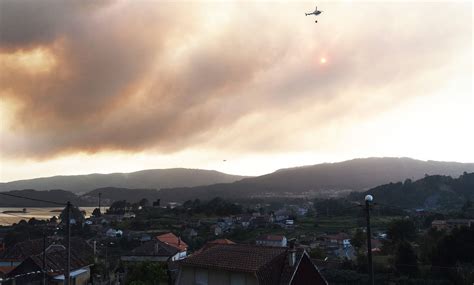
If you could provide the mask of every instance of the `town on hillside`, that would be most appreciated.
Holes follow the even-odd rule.
[[[443,208],[398,207],[393,204],[377,203],[378,192],[370,190],[375,200],[370,204],[365,204],[360,192],[345,198],[316,199],[300,198],[253,198],[233,200],[216,197],[208,200],[193,199],[182,202],[162,202],[158,199],[153,201],[137,197],[136,202],[117,200],[106,206],[97,206],[90,216],[75,205],[63,209],[58,215],[46,220],[33,218],[0,228],[0,284],[64,284],[69,275],[70,284],[305,284],[366,284],[370,282],[377,284],[465,284],[474,277],[473,265],[474,247],[474,206],[470,199],[447,210]],[[367,232],[367,209],[370,216],[370,233]],[[372,266],[368,263],[369,235]],[[415,182],[405,181],[407,187]],[[66,217],[69,208],[69,225]]]

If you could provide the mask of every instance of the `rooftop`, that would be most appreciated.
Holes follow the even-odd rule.
[[[65,247],[55,247],[54,249],[47,252],[45,258],[46,271],[48,275],[53,276],[64,274],[67,262],[67,253]],[[7,276],[14,276],[35,270],[41,270],[43,267],[43,253],[34,255],[28,257],[19,265],[16,268],[9,272]],[[93,256],[91,252],[76,250],[72,247],[70,262],[71,270],[77,270],[89,266],[93,264]]]
[[[40,254],[43,250],[43,239],[35,239],[33,240],[29,240],[17,243],[0,254],[0,260],[17,261],[21,261],[31,256]],[[71,248],[72,248],[80,252],[85,252],[92,253],[93,249],[89,246],[85,240],[77,237],[71,237]],[[65,242],[62,240],[55,240],[48,238],[47,241],[47,247],[48,253],[50,248],[60,246]]]
[[[258,280],[258,284],[266,285],[275,284],[322,284],[327,285],[327,283],[320,274],[316,266],[312,263],[307,254],[301,249],[295,250],[295,265],[290,267],[289,260],[289,255],[292,251],[287,248],[247,245],[233,244],[214,244],[214,245],[196,253],[186,259],[180,261],[180,266],[185,266],[236,272],[249,273],[255,276]],[[293,278],[299,278],[295,282]],[[295,273],[300,272],[300,274]]]
[[[176,248],[180,250],[181,251],[186,251],[188,247],[189,246],[178,237],[172,233],[165,233],[167,234],[163,234],[156,237],[158,240],[168,245]]]
[[[260,246],[256,246],[233,244],[217,244],[214,246],[210,247],[206,250],[195,254],[181,261],[181,264],[190,266],[206,268],[212,268],[240,272],[246,272],[251,273],[256,272],[263,266],[271,262],[277,258],[284,256],[287,250],[286,248]]]
[[[52,252],[48,252],[46,255],[46,269],[50,275],[57,275],[58,273],[63,274],[66,266],[67,260],[67,253],[65,249]],[[71,257],[70,262],[71,266],[71,270],[76,270],[92,264],[92,255],[89,256],[75,250],[71,250]],[[40,255],[31,256],[32,261],[40,268],[42,268],[42,260],[43,254],[38,254]]]
[[[286,238],[284,237],[286,236],[280,235],[263,235],[258,237],[257,236],[257,240],[274,241],[281,241]]]
[[[208,242],[210,244],[234,244],[236,243],[228,239],[218,239]]]
[[[172,256],[176,254],[179,250],[175,247],[162,242],[158,240],[153,240],[146,242],[134,249],[128,254],[125,255],[129,256]]]

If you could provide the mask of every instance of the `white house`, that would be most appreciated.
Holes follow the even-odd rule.
[[[111,228],[110,229],[106,231],[106,236],[109,237],[114,237],[112,238],[118,237],[122,237],[123,233],[121,230],[118,230]]]

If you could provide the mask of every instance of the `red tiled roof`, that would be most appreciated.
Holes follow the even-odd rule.
[[[232,241],[227,239],[215,239],[217,240],[210,241],[205,244],[202,248],[195,252],[196,255],[198,253],[204,251],[210,248],[211,247],[218,245],[225,244],[236,244]]]
[[[163,234],[156,237],[158,240],[166,244],[174,247],[180,250],[181,251],[186,251],[188,247],[188,245],[175,235],[172,233],[165,233],[167,234]]]

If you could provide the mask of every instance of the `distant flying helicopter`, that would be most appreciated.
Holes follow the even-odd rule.
[[[315,11],[310,13],[305,13],[306,16],[310,15],[314,15],[316,16],[320,15],[323,11],[318,10],[316,5]],[[317,23],[317,20],[314,22]]]

